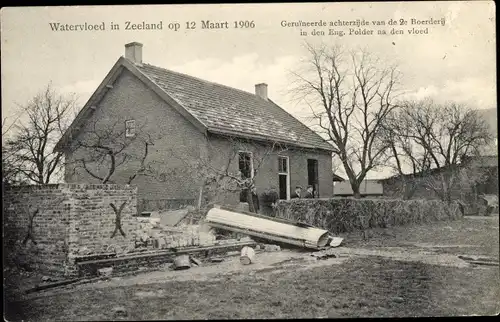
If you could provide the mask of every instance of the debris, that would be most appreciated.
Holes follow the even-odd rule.
[[[219,263],[224,261],[224,258],[220,257],[212,257],[209,259],[210,261],[211,262]]]
[[[478,265],[493,266],[499,266],[499,262],[497,258],[489,257],[482,257],[469,255],[465,256],[463,255],[459,255],[458,258],[468,262],[470,264]]]
[[[98,269],[98,274],[99,276],[103,276],[107,277],[111,276],[111,275],[113,271],[113,267],[108,267],[104,268]]]
[[[150,222],[149,220],[150,224],[154,227],[152,228],[156,228],[160,226],[160,218],[150,218]]]
[[[167,211],[161,212],[157,214],[159,217],[160,221],[163,226],[168,226],[173,227],[178,225],[188,214],[190,210],[190,208],[183,208],[185,209],[181,209],[172,211]]]
[[[330,236],[331,240],[332,239],[329,245],[332,247],[337,247],[342,243],[343,239],[344,238]]]
[[[91,251],[86,247],[82,247],[78,249],[77,252],[80,255],[87,255],[91,254]]]
[[[190,261],[196,265],[199,266],[203,265],[202,264],[202,262],[198,259],[192,256],[190,256]]]
[[[468,261],[481,261],[494,262],[498,262],[498,259],[491,257],[482,257],[470,255],[463,256],[465,255],[459,255],[458,258]]]
[[[311,256],[316,257],[317,260],[322,260],[330,258],[337,258],[338,256],[331,247],[330,249],[325,250],[312,253],[311,252]]]
[[[157,297],[163,295],[165,291],[163,290],[158,290],[156,291],[139,291],[134,294],[137,297],[144,298]]]
[[[295,245],[306,248],[311,248],[316,249],[327,246],[329,239],[328,231],[314,227],[306,226],[302,224],[298,225],[298,223],[255,214],[249,214],[223,209],[220,207],[216,206],[209,210],[205,219],[206,223],[213,227],[226,230],[233,232],[245,234],[255,237]]]
[[[51,277],[47,276],[44,276],[40,279],[44,282],[47,282],[52,280]]]
[[[255,255],[255,252],[253,248],[246,246],[244,247],[243,247],[241,251],[240,262],[244,265],[248,265],[252,263]]]
[[[315,227],[307,223],[303,222],[296,222],[295,225],[299,227],[307,228],[309,227],[313,228]]]
[[[113,312],[116,318],[117,317],[127,317],[128,315],[128,314],[127,310],[123,307],[119,306],[121,307],[117,307],[113,308]]]
[[[253,241],[251,237],[245,236],[243,237],[238,238],[239,241],[244,242],[249,242]]]
[[[269,252],[274,252],[281,251],[281,249],[279,245],[275,245],[267,244],[264,246],[264,251]]]
[[[81,278],[77,278],[75,279],[59,281],[52,283],[45,284],[41,285],[39,285],[31,289],[26,290],[26,292],[27,294],[43,290],[60,286],[62,286],[72,284],[81,281]]]
[[[177,270],[183,270],[188,269],[192,266],[190,264],[190,259],[188,255],[179,255],[181,256],[177,256],[174,261],[174,269]]]
[[[259,244],[257,244],[255,248],[256,251],[259,251],[261,248]]]
[[[403,297],[395,296],[397,297],[393,297],[392,300],[397,303],[403,303],[405,301]]]
[[[498,262],[484,261],[469,261],[469,263],[477,265],[494,266],[499,266],[499,263]]]

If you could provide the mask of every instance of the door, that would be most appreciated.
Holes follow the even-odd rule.
[[[279,198],[282,200],[289,200],[290,198],[290,186],[289,163],[289,158],[286,156],[279,156],[278,159],[278,164],[279,194]]]
[[[318,165],[318,161],[314,159],[308,159],[307,161],[308,177],[308,185],[314,186],[313,187],[313,192],[315,197],[319,197],[319,186]]]

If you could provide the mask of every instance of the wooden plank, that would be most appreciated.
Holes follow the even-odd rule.
[[[195,253],[200,252],[220,249],[233,247],[238,246],[248,246],[257,244],[253,241],[248,242],[239,242],[231,244],[218,245],[197,247],[187,247],[182,249],[162,251],[152,253],[142,254],[136,254],[128,256],[117,257],[113,258],[87,261],[83,261],[76,264],[80,266],[92,264],[111,263],[120,261],[125,260],[137,259],[149,257],[156,257],[172,255],[176,255],[188,253]]]
[[[76,279],[65,280],[47,284],[38,285],[35,287],[31,289],[26,290],[26,292],[27,294],[47,289],[54,288],[59,286],[68,285],[74,283],[75,283],[81,280],[81,278],[74,278]]]

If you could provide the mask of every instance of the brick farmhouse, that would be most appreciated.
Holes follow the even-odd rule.
[[[267,84],[256,84],[254,94],[144,63],[142,59],[142,44],[135,42],[125,45],[125,56],[119,58],[57,144],[56,149],[65,153],[65,182],[70,183],[100,183],[91,173],[103,171],[96,162],[87,162],[86,167],[90,172],[72,165],[85,156],[85,150],[77,148],[76,142],[84,140],[85,136],[115,127],[117,133],[123,133],[123,139],[132,141],[126,148],[127,155],[140,155],[145,148],[133,139],[135,135],[146,134],[154,143],[149,149],[147,160],[163,175],[162,180],[149,176],[138,176],[132,183],[138,187],[138,199],[152,200],[165,199],[197,199],[201,184],[192,165],[201,160],[207,161],[215,168],[223,167],[230,161],[230,171],[248,176],[254,176],[258,194],[274,186],[282,199],[288,199],[295,186],[313,185],[318,197],[331,197],[333,188],[332,167],[332,152],[334,148],[316,133],[288,113],[269,98]],[[123,184],[140,164],[140,158],[130,158],[118,166],[110,183]],[[223,202],[231,204],[239,202],[240,193],[227,193]],[[241,145],[233,160],[228,160],[234,147],[235,139],[246,144]],[[258,172],[256,168],[255,160],[259,160]]]

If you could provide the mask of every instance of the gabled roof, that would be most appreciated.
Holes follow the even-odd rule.
[[[331,151],[336,149],[320,136],[270,100],[266,100],[254,94],[180,73],[147,64],[137,65],[122,57],[121,57],[92,96],[69,128],[77,128],[79,123],[84,121],[87,110],[101,99],[105,92],[107,82],[117,78],[124,67],[140,79],[170,105],[177,110],[199,129],[205,133],[221,134],[268,141],[273,141],[303,147]],[[66,140],[70,140],[69,129],[55,147],[60,150]]]
[[[309,147],[330,150],[335,149],[317,134],[270,100],[266,100],[254,94],[226,86],[147,64],[142,64],[138,69],[187,110],[197,119],[206,126],[208,131],[214,133],[242,136],[251,138],[256,137]]]

